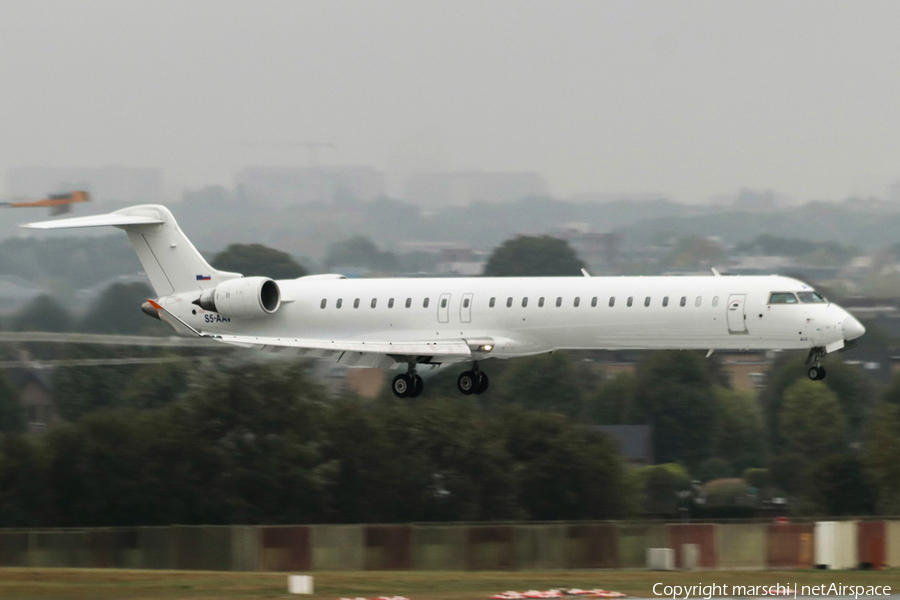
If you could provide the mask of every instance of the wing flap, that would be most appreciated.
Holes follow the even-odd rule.
[[[294,348],[303,350],[365,353],[388,355],[448,357],[471,357],[471,351],[467,342],[463,340],[429,341],[406,341],[398,342],[376,341],[322,340],[272,337],[245,336],[224,334],[213,336],[216,340],[235,345],[276,350],[283,348]]]

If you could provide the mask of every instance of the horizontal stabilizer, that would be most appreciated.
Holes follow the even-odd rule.
[[[71,228],[87,228],[111,226],[125,231],[158,297],[168,296],[176,292],[198,292],[215,287],[223,281],[240,277],[240,274],[218,271],[209,264],[190,242],[180,229],[170,211],[162,205],[139,205],[121,209],[107,214],[30,223],[21,227],[43,230],[55,230]]]
[[[80,217],[38,222],[20,225],[24,228],[48,230],[52,229],[83,228],[109,226],[130,226],[163,224],[165,221],[157,217],[142,215],[112,213],[101,215]]]

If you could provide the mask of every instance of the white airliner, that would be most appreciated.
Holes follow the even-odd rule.
[[[392,391],[399,397],[417,397],[424,388],[416,366],[471,362],[472,367],[460,374],[457,384],[463,394],[481,394],[488,388],[488,378],[478,363],[489,358],[505,359],[571,349],[650,349],[809,350],[809,377],[817,381],[826,375],[819,360],[866,333],[860,321],[798,280],[776,276],[634,277],[467,278],[348,279],[336,274],[308,276],[285,281],[213,270],[182,232],[168,208],[157,205],[140,205],[103,215],[34,223],[22,227],[52,229],[111,226],[125,230],[158,296],[144,305],[144,311],[171,324],[181,334],[206,337],[230,344],[331,359],[350,367],[408,368],[392,380]]]

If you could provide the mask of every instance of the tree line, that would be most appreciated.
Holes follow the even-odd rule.
[[[406,403],[396,400],[364,402],[348,397],[333,399],[298,364],[279,364],[211,366],[194,373],[179,396],[153,408],[122,407],[93,409],[39,437],[6,432],[0,439],[0,526],[68,526],[248,523],[387,522],[534,519],[611,519],[626,515],[626,472],[612,440],[562,416],[511,406],[492,411],[468,399],[433,398]]]
[[[610,377],[584,353],[559,353],[491,364],[492,390],[479,398],[461,398],[455,391],[454,372],[440,370],[429,382],[429,397],[400,402],[388,392],[370,401],[328,393],[302,363],[245,363],[233,354],[202,362],[56,369],[49,382],[56,407],[67,422],[40,436],[25,436],[12,385],[0,382],[0,525],[109,525],[187,523],[372,522],[531,519],[610,519],[645,515],[676,517],[698,496],[706,502],[706,515],[751,516],[753,511],[715,513],[710,507],[754,506],[784,496],[795,515],[894,514],[900,504],[900,379],[880,392],[854,367],[832,360],[826,382],[807,381],[798,356],[777,360],[766,387],[757,394],[732,390],[722,364],[692,352],[643,353],[634,372]],[[613,440],[592,429],[593,424],[650,424],[658,465],[638,468],[625,464]]]

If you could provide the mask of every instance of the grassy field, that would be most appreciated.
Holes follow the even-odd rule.
[[[413,600],[478,600],[506,590],[547,589],[557,587],[602,588],[653,599],[652,587],[657,581],[669,585],[722,584],[733,585],[770,585],[779,584],[817,585],[835,583],[846,585],[891,586],[893,591],[900,591],[900,570],[878,571],[706,571],[661,573],[643,571],[509,572],[327,572],[314,574],[315,594],[306,598],[329,599],[402,595]],[[120,599],[137,600],[163,598],[213,599],[220,598],[298,598],[287,594],[287,574],[114,570],[0,568],[0,596],[3,600],[26,599]]]

